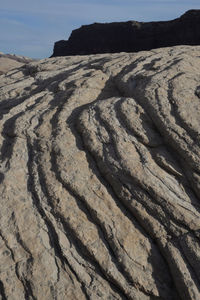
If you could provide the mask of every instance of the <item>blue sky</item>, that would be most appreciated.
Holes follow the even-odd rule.
[[[200,9],[200,0],[125,0],[34,0],[0,0],[0,51],[7,53],[14,53],[19,55],[23,55],[35,58],[41,58],[48,57],[52,54],[54,42],[63,39],[68,39],[72,30],[77,28],[84,24],[90,24],[96,22],[126,21],[130,20],[145,21],[168,20],[178,17],[189,9]]]

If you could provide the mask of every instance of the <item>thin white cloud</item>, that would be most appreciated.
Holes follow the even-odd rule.
[[[41,1],[37,0],[33,1],[27,0],[7,0],[1,4],[1,12],[8,13],[25,13],[41,15],[65,16],[86,18],[89,17],[89,13],[92,12],[94,16],[99,14],[99,12],[109,12],[113,17],[116,12],[118,16],[120,12],[132,12],[133,16],[137,13],[133,10],[137,10],[139,6],[142,9],[160,6],[161,8],[170,5],[184,9],[184,7],[190,8],[200,8],[199,0],[193,1],[188,2],[188,0],[151,0],[125,0],[95,1],[67,1],[59,0],[55,1],[49,0],[50,1],[45,0]]]

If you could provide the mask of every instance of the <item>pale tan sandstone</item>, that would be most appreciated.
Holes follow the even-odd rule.
[[[0,188],[1,198],[0,221],[0,299],[59,299],[132,299],[139,300],[172,299],[200,300],[200,205],[199,201],[200,181],[200,97],[200,47],[180,46],[130,54],[126,53],[52,58],[28,64],[0,76],[0,114],[1,142]]]
[[[9,54],[5,54],[1,52],[0,53],[0,74],[3,74],[13,69],[20,67],[26,63],[33,61],[33,59],[27,57]]]

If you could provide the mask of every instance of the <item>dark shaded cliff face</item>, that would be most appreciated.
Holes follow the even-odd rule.
[[[84,55],[102,53],[134,52],[145,50],[150,50],[156,48],[180,45],[200,45],[200,10],[189,10],[179,18],[170,21],[152,22],[141,22],[133,21],[123,22],[107,23],[103,24],[99,23],[95,23],[90,25],[85,25],[80,28],[73,31],[68,41],[62,40],[55,43],[52,57],[57,56],[80,55]]]

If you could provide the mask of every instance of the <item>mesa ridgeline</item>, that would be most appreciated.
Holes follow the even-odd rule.
[[[72,31],[72,33],[67,41],[62,40],[55,43],[52,57],[58,56],[81,55],[85,55],[103,53],[135,52],[178,45],[200,45],[200,10],[189,10],[179,18],[170,21],[150,22],[139,22],[135,21],[106,23],[97,23],[82,26],[78,29]]]

